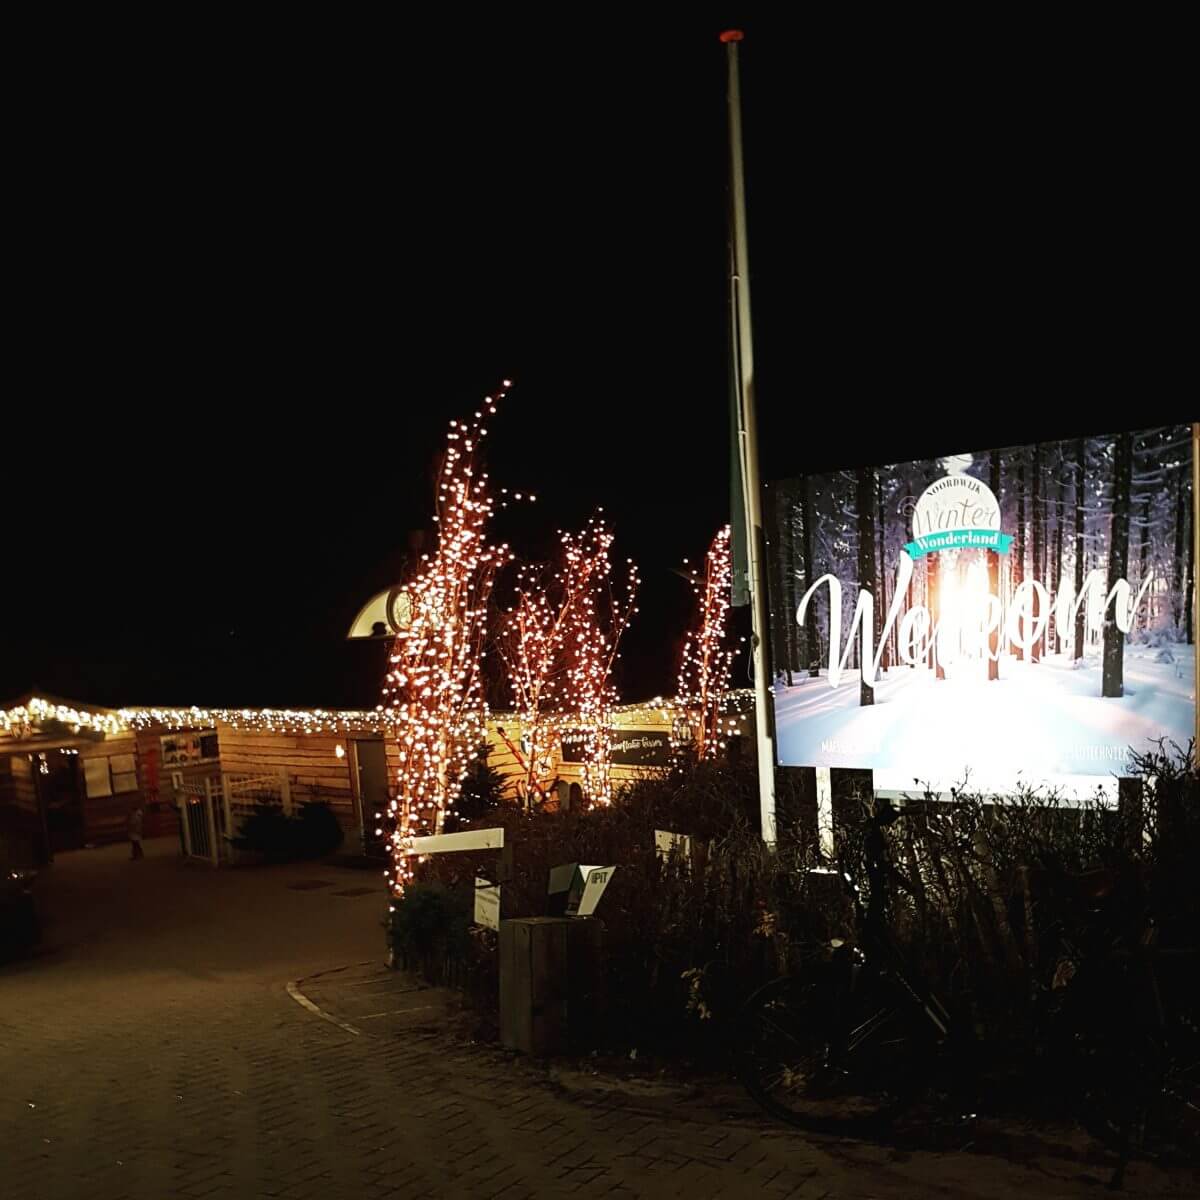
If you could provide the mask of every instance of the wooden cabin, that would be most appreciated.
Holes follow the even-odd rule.
[[[51,698],[30,696],[0,708],[0,856],[14,862],[46,863],[55,851],[124,840],[129,812],[142,801],[146,837],[179,833],[179,814],[203,799],[212,811],[212,838],[223,845],[257,800],[274,801],[291,811],[308,800],[328,802],[344,832],[347,851],[367,846],[389,799],[399,763],[394,732],[384,712],[248,709],[109,709]],[[618,707],[613,713],[612,778],[614,788],[669,766],[675,713],[665,701]],[[588,802],[581,739],[568,720],[560,722],[542,771],[547,799],[535,795],[535,806],[546,811],[577,808]],[[492,713],[487,729],[488,762],[505,781],[505,798],[527,804],[521,721],[511,714]],[[744,694],[731,695],[731,711],[746,708]]]
[[[28,696],[0,707],[0,857],[12,863],[40,865],[50,861],[54,852],[126,839],[129,814],[139,802],[143,804],[145,837],[175,832],[177,825],[174,803],[158,794],[151,760],[140,752],[138,734],[113,710],[57,698]]]

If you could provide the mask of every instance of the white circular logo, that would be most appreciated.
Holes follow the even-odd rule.
[[[913,511],[913,539],[930,538],[940,534],[949,534],[943,545],[930,545],[929,550],[971,545],[974,539],[968,535],[998,533],[1000,526],[1000,511],[996,497],[985,483],[975,477],[963,474],[947,475],[931,485],[920,495]],[[981,540],[980,545],[990,544]]]

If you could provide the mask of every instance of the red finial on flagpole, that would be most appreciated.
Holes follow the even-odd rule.
[[[743,31],[734,29],[724,31],[719,35],[719,39],[722,43],[739,42],[745,39]]]

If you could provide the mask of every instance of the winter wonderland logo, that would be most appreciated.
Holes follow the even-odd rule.
[[[979,548],[1005,554],[1009,552],[1013,537],[1000,532],[1000,508],[995,496],[985,483],[971,476],[961,474],[946,476],[925,490],[917,502],[913,516],[914,540],[905,544],[904,549],[912,559],[917,559],[928,553],[964,548]]]

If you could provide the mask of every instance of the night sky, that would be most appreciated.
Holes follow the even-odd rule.
[[[949,57],[913,29],[795,27],[716,13],[624,25],[607,10],[572,9],[572,24],[527,18],[395,28],[209,31],[79,77],[66,57],[45,78],[46,135],[21,185],[30,215],[20,234],[33,259],[9,333],[16,350],[2,413],[8,515],[0,606],[0,700],[32,689],[107,704],[373,706],[382,674],[382,646],[343,640],[358,606],[400,574],[412,531],[429,526],[433,465],[449,418],[466,414],[506,375],[517,384],[492,426],[492,477],[540,499],[498,530],[531,555],[602,505],[645,579],[641,619],[627,641],[623,690],[631,700],[669,689],[691,594],[671,568],[701,553],[728,510],[725,55],[715,36],[729,22],[742,24],[751,261],[764,478],[1192,418],[1173,369],[1195,315],[1178,303],[1184,194],[1180,87],[1169,64],[1130,76],[1064,33],[1010,58],[972,45]]]

